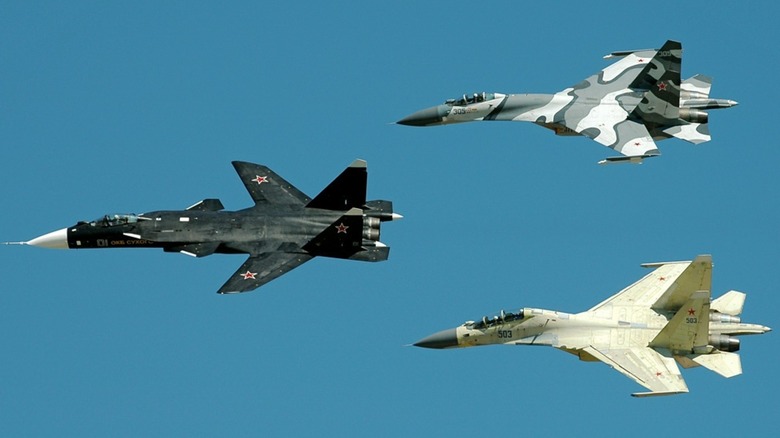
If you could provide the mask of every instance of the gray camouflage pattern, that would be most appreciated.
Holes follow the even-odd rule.
[[[658,50],[615,52],[605,58],[621,57],[620,60],[572,87],[553,94],[519,94],[481,93],[448,100],[445,104],[419,111],[399,121],[399,125],[432,126],[474,121],[522,121],[531,122],[554,131],[557,135],[583,135],[617,151],[624,156],[608,158],[600,163],[627,161],[638,163],[644,158],[660,154],[655,141],[674,137],[694,143],[709,141],[708,114],[702,110],[724,108],[738,105],[732,100],[708,98],[713,79],[700,74],[681,82],[682,45],[678,42],[669,40]]]

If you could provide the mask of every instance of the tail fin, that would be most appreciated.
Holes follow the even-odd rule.
[[[357,159],[335,179],[319,194],[305,206],[309,208],[315,208],[331,210],[349,210],[353,208],[362,208],[366,202],[367,170],[367,163],[363,160]]]
[[[629,86],[631,89],[646,90],[642,100],[630,115],[648,123],[659,125],[673,125],[678,124],[680,101],[682,47],[679,42],[668,40]]]
[[[362,250],[363,224],[363,211],[357,208],[352,208],[313,239],[303,246],[303,249],[315,256],[320,256],[340,258],[348,258]]]
[[[695,347],[707,347],[709,339],[710,292],[706,290],[701,290],[691,294],[689,298],[666,325],[650,343],[649,346],[669,349],[673,352],[692,352]]]

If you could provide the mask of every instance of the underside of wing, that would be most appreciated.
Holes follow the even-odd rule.
[[[584,349],[587,353],[650,390],[649,392],[633,393],[632,396],[639,397],[676,394],[688,392],[688,389],[672,356],[665,356],[650,348],[642,347],[623,349],[599,350],[590,346]]]
[[[314,257],[304,253],[282,252],[269,252],[256,255],[251,255],[219,290],[219,294],[248,292],[255,289],[271,281],[288,272]]]
[[[291,184],[269,168],[265,166],[246,162],[234,161],[233,165],[240,177],[250,195],[257,205],[271,204],[282,205],[304,205],[310,201],[308,197]]]
[[[626,156],[651,156],[660,154],[654,141],[644,124],[628,119],[612,120],[608,118],[594,118],[592,119],[584,119],[574,128],[577,132],[598,142]]]
[[[690,263],[686,261],[684,262],[669,262],[658,265],[657,268],[638,281],[625,288],[616,294],[593,307],[589,311],[598,313],[604,311],[608,313],[607,317],[611,317],[611,312],[610,310],[612,306],[639,306],[649,308],[673,285],[679,276],[683,273]]]

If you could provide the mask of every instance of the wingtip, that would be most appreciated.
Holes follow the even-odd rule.
[[[352,168],[367,168],[367,163],[365,160],[361,159],[356,159],[351,163],[349,167]]]

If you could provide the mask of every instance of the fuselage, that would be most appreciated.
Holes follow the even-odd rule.
[[[185,210],[177,211],[153,211],[139,215],[129,214],[110,214],[96,220],[79,222],[72,226],[40,237],[50,236],[47,243],[39,246],[74,249],[101,248],[141,248],[146,247],[169,248],[187,244],[204,243],[219,243],[213,252],[222,253],[246,253],[251,252],[249,247],[258,243],[272,246],[274,241],[294,242],[303,245],[339,218],[344,212],[306,208],[288,208],[276,207],[267,211],[255,207],[234,212]]]
[[[653,340],[673,316],[654,312],[642,315],[641,322],[620,319],[600,317],[591,311],[575,314],[535,308],[523,308],[516,312],[503,312],[491,318],[485,317],[478,321],[468,321],[458,327],[441,331],[419,341],[414,345],[429,348],[458,348],[498,344],[523,345],[539,345],[552,346],[570,352],[589,346],[646,346]],[[725,318],[713,311],[710,316],[710,336],[735,336],[765,333],[771,329],[762,325],[742,323],[738,317]]]
[[[527,94],[477,93],[465,95],[459,99],[449,99],[443,104],[418,111],[400,120],[398,124],[413,126],[435,126],[477,121],[522,121],[531,122],[555,131],[558,135],[581,135],[562,124],[564,118],[580,120],[589,117],[595,117],[615,123],[626,118],[631,111],[643,97],[643,93],[626,88],[605,96],[593,97],[585,95],[577,95],[570,88],[554,94]],[[707,110],[732,107],[737,105],[736,101],[725,99],[710,99],[701,93],[683,92],[680,99],[681,117],[678,124],[685,124],[689,122],[707,122],[707,114],[701,110]],[[669,138],[660,134],[657,138]]]

